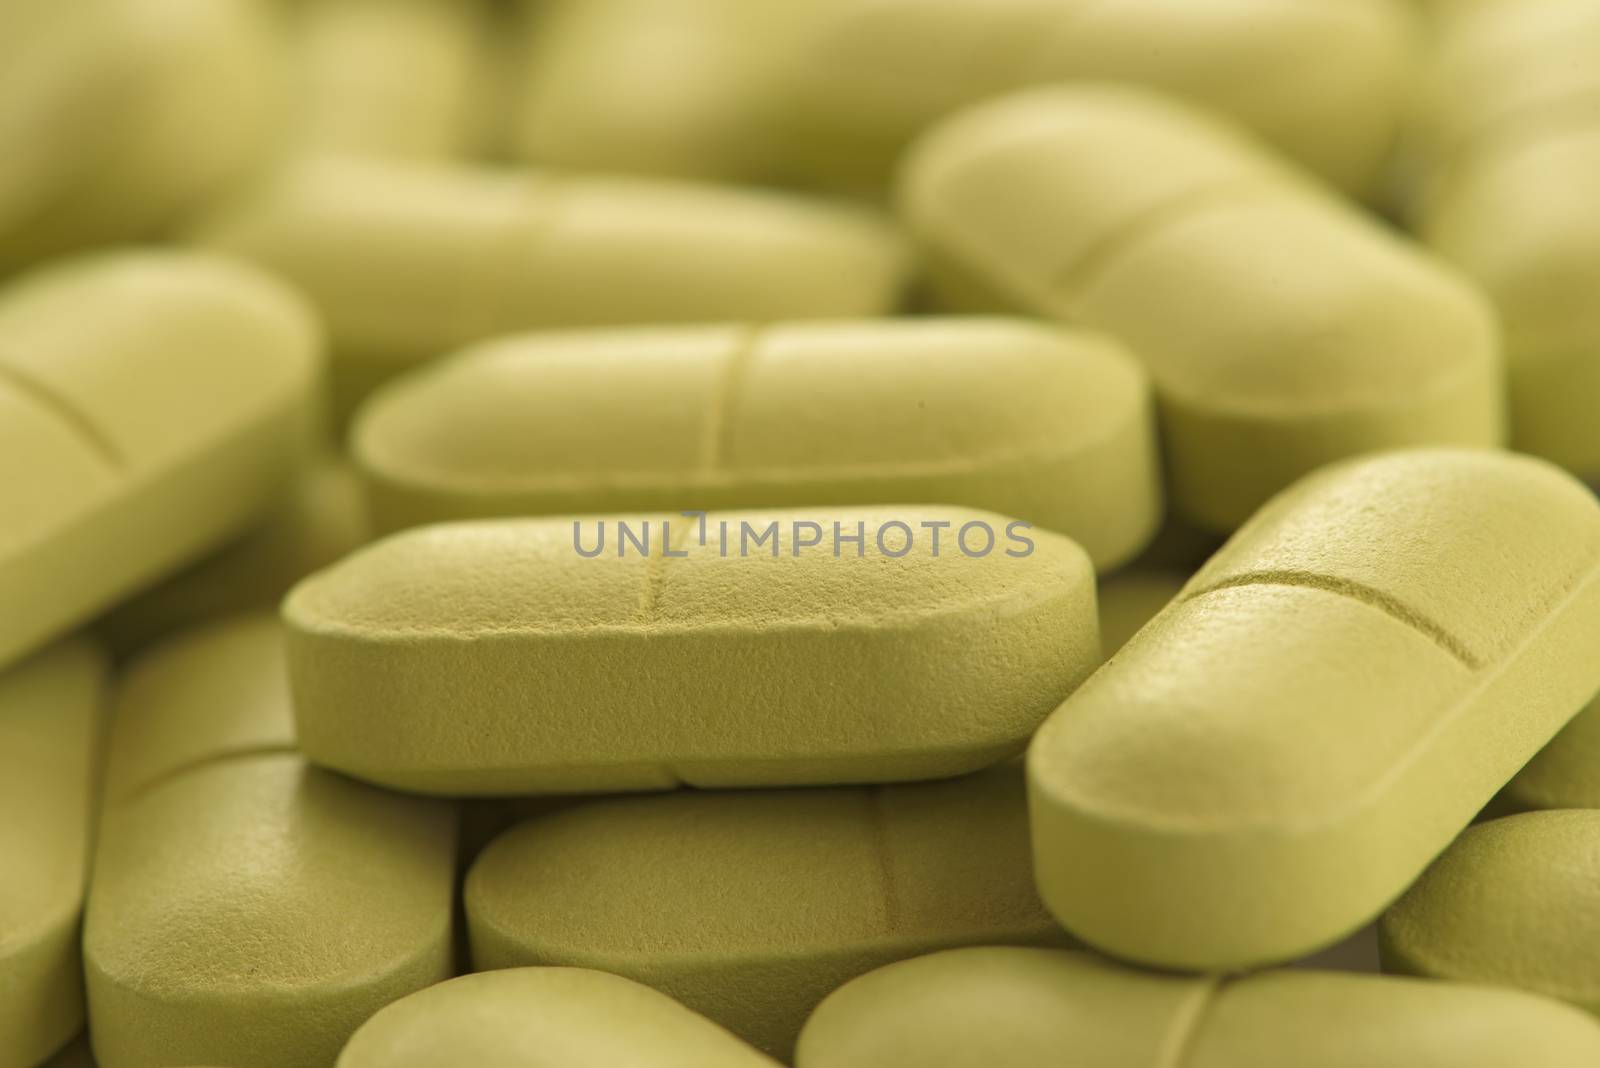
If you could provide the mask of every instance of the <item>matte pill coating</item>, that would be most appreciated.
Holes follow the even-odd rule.
[[[976,775],[937,783],[742,793],[693,793],[599,801],[528,821],[494,841],[471,868],[464,888],[474,967],[481,970],[535,964],[577,965],[625,975],[673,997],[785,1061],[805,1016],[828,991],[875,966],[939,948],[976,943],[1063,943],[1066,938],[1041,905],[1032,883],[1021,769],[1014,763]]]
[[[283,98],[278,42],[268,4],[247,0],[11,0],[0,13],[0,155],[7,163],[0,177],[0,274],[63,252],[148,236],[223,190],[255,167],[274,144]]]
[[[311,761],[381,785],[457,796],[838,783],[939,777],[978,769],[1020,752],[1035,727],[1099,662],[1092,567],[1075,542],[992,514],[943,506],[713,513],[701,522],[680,516],[484,521],[419,528],[377,542],[299,584],[284,603],[299,739]]]
[[[823,181],[846,187],[882,184],[902,148],[922,128],[953,110],[1027,86],[1088,80],[1138,84],[1226,114],[1346,191],[1367,192],[1374,186],[1406,98],[1413,52],[1413,19],[1396,0],[1214,0],[1177,4],[1159,0],[984,0],[851,0],[827,5],[776,59],[787,59],[776,135]]]
[[[1385,969],[1433,978],[1511,986],[1571,1002],[1591,1013],[1600,1014],[1600,961],[1594,949],[1600,942],[1600,810],[1573,809],[1525,813],[1476,825],[1463,833],[1380,920],[1380,945]]]
[[[1406,136],[1412,221],[1427,243],[1482,284],[1497,306],[1504,326],[1513,446],[1553,460],[1592,480],[1600,477],[1600,427],[1592,416],[1600,402],[1600,303],[1593,298],[1600,281],[1600,214],[1593,210],[1600,184],[1600,7],[1588,0],[1544,0],[1540,2],[1482,4],[1463,13],[1441,37],[1422,82],[1416,118]]]
[[[469,1064],[479,1068],[740,1068],[778,1068],[776,1063],[714,1024],[646,986],[612,974],[580,968],[532,967],[506,969],[463,976],[412,994],[379,1011],[353,1037],[338,1060],[338,1068],[435,1068],[449,1064]]]
[[[240,1068],[326,1068],[360,1023],[384,1004],[451,975],[451,917],[456,818],[448,805],[383,792],[307,766],[294,747],[279,624],[270,616],[245,616],[181,635],[137,660],[121,682],[113,723],[103,820],[84,932],[90,1020],[96,1054],[103,1068],[150,1068],[178,1064],[224,1064]]]
[[[476,340],[526,329],[756,319],[845,317],[886,313],[898,302],[908,264],[906,250],[895,232],[871,212],[778,194],[626,178],[572,177],[455,165],[324,159],[294,167],[216,216],[196,235],[200,243],[257,261],[287,277],[309,295],[330,326],[336,393],[348,406],[388,375]]]
[[[289,290],[251,268],[196,254],[151,251],[99,254],[39,269],[0,291],[0,575],[0,666],[238,533],[269,506],[299,462],[321,377],[320,338],[311,312]]]
[[[0,895],[0,1044],[0,1068],[33,1068],[70,1039],[84,1024],[84,1001],[78,934],[85,887],[107,664],[103,656],[91,643],[76,638],[49,648],[0,673]]]
[[[1179,597],[1052,715],[1031,743],[1029,773],[1036,863],[1042,897],[1069,930],[1095,946],[1137,961],[1180,967],[1231,968],[1296,957],[1352,932],[1391,902],[1600,686],[1600,506],[1585,487],[1542,460],[1489,451],[1421,450],[1346,462],[1309,477],[1275,498],[1196,574]]]
[[[1131,970],[1076,951],[978,946],[955,949],[889,965],[846,984],[817,1007],[800,1038],[796,1068],[1124,1068],[1502,1068],[1581,1068],[1600,1059],[1600,1026],[1566,1005],[1514,991],[1334,972],[1280,971],[1233,977],[1191,977]]]
[[[707,326],[535,335],[495,341],[390,384],[361,410],[351,434],[352,450],[365,473],[379,530],[471,517],[788,506],[941,502],[1000,512],[1071,536],[1102,569],[1131,557],[1153,533],[1160,516],[1160,488],[1147,382],[1139,364],[1113,342],[1016,320],[932,318],[749,326]]]
[[[1592,701],[1508,783],[1497,798],[1497,805],[1507,811],[1577,808],[1600,809],[1600,697]]]
[[[1125,88],[1040,89],[979,106],[936,127],[908,158],[899,193],[901,212],[927,251],[951,305],[1020,310],[1105,331],[1125,341],[1150,370],[1157,397],[1173,507],[1185,519],[1219,531],[1233,530],[1276,491],[1320,465],[1359,453],[1420,444],[1492,446],[1502,439],[1501,369],[1493,319],[1484,297],[1451,272],[1290,171],[1237,132],[1178,104]]]

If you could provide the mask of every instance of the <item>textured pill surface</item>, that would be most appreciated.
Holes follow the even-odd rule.
[[[1600,698],[1592,701],[1509,782],[1496,800],[1507,811],[1575,808],[1600,809]]]
[[[139,1068],[208,1063],[254,1068],[329,1065],[355,1028],[384,1004],[451,975],[451,914],[455,821],[448,805],[385,793],[307,766],[295,751],[278,622],[272,617],[247,615],[179,636],[136,660],[121,684],[115,711],[100,839],[84,934],[90,1020],[96,1055],[103,1068]]]
[[[470,1064],[478,1068],[745,1068],[776,1068],[776,1063],[711,1022],[644,985],[616,975],[581,968],[526,967],[467,975],[427,988],[381,1010],[356,1033],[339,1058],[338,1068],[436,1068],[448,1064]]]
[[[1600,810],[1560,810],[1526,813],[1484,823],[1468,829],[1382,917],[1379,942],[1385,969],[1433,978],[1511,986],[1565,1000],[1600,1015],[1600,964],[1592,948],[1600,941]]]
[[[1171,101],[1119,88],[1035,90],[982,105],[948,119],[919,142],[904,167],[898,196],[901,213],[925,250],[947,306],[1019,310],[1116,335],[1147,364],[1156,392],[1174,511],[1196,524],[1223,532],[1234,529],[1272,494],[1322,464],[1369,451],[1426,444],[1491,446],[1503,438],[1501,367],[1494,321],[1485,297],[1453,272],[1334,199],[1231,128]]]
[[[104,656],[87,641],[73,639],[46,649],[0,673],[0,895],[0,1053],[0,1068],[32,1068],[69,1040],[83,1025],[84,1007],[78,935],[88,863],[90,825],[107,668]]]
[[[470,871],[465,892],[474,966],[481,969],[533,964],[577,965],[625,975],[663,991],[777,1057],[786,1059],[807,1012],[833,987],[880,964],[947,946],[990,942],[1059,944],[1066,938],[1046,913],[1031,883],[1021,770],[1015,763],[966,778],[931,784],[734,794],[689,793],[597,802],[527,822],[492,843]]]
[[[379,530],[472,517],[820,505],[942,502],[1006,514],[1071,536],[1102,569],[1126,560],[1149,539],[1160,517],[1159,482],[1147,382],[1139,363],[1112,342],[1012,319],[930,319],[559,333],[496,341],[398,380],[376,395],[357,417],[351,442],[368,484]]]
[[[1183,593],[1047,720],[1029,749],[1032,815],[1040,892],[1068,929],[1097,947],[1138,961],[1183,967],[1228,968],[1292,958],[1332,942],[1378,914],[1593,693],[1600,675],[1592,650],[1600,631],[1600,508],[1588,490],[1545,462],[1492,452],[1423,450],[1348,462],[1310,477],[1276,497],[1193,578]]]
[[[945,951],[885,966],[845,985],[817,1007],[800,1038],[796,1068],[991,1068],[1060,1068],[1064,1064],[1098,1068],[1349,1068],[1581,1068],[1600,1058],[1600,1028],[1584,1015],[1554,1001],[1500,989],[1328,972],[1268,972],[1230,978],[1187,977],[1128,969],[1082,953],[1048,949],[979,947]]]
[[[299,738],[309,760],[385,786],[456,795],[583,792],[699,786],[803,785],[938,777],[976,770],[1020,752],[1035,727],[1099,662],[1090,560],[1072,541],[992,514],[952,508],[910,507],[713,513],[701,525],[683,516],[481,521],[419,528],[383,539],[302,582],[284,602]]]
[[[0,291],[0,548],[0,665],[39,644],[243,529],[269,506],[297,464],[320,380],[320,342],[311,314],[291,292],[250,268],[191,253],[135,252],[96,255],[39,269]]]

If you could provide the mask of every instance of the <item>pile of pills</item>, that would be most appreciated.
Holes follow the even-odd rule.
[[[1596,1068],[1600,1063],[1600,350],[1600,0],[0,0],[0,1068]]]

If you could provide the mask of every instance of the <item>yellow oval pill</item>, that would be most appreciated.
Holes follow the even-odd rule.
[[[1091,944],[1134,960],[1178,967],[1231,968],[1296,957],[1331,942],[1374,918],[1600,686],[1600,665],[1590,653],[1600,635],[1600,507],[1587,489],[1544,461],[1487,451],[1422,450],[1351,461],[1305,479],[1273,500],[1197,573],[1182,594],[1049,718],[1029,749],[1031,808],[1040,893],[1067,928]]]

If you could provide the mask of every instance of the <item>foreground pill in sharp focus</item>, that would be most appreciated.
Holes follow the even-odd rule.
[[[1418,450],[1347,462],[1307,478],[1274,499],[1196,574],[1181,595],[1048,719],[1029,748],[1031,813],[1040,893],[1069,930],[1099,948],[1139,961],[1179,967],[1230,968],[1293,958],[1332,942],[1369,920],[1398,895],[1600,685],[1600,506],[1586,488],[1544,461],[1489,451]]]
[[[1494,321],[1484,296],[1452,272],[1282,165],[1235,130],[1178,104],[1125,88],[1035,90],[974,108],[934,128],[910,155],[898,194],[902,213],[927,251],[949,304],[1020,310],[1105,331],[1123,340],[1150,370],[1158,404],[1173,510],[1194,523],[1221,531],[1233,530],[1273,493],[1322,464],[1360,453],[1411,445],[1494,446],[1503,435],[1501,372]]]
[[[377,1012],[352,1038],[338,1060],[338,1068],[436,1068],[448,1064],[470,1064],[478,1068],[744,1068],[777,1068],[776,1063],[714,1024],[647,986],[613,974],[580,968],[532,967],[505,969],[463,976],[414,993]]]
[[[284,602],[298,733],[309,760],[384,786],[429,793],[480,795],[862,782],[939,777],[980,769],[1019,752],[1037,725],[1099,662],[1093,572],[1086,554],[1069,539],[992,514],[955,508],[911,506],[712,514],[705,520],[657,515],[468,522],[420,528],[377,542],[301,583]]]
[[[464,888],[474,967],[486,969],[535,964],[577,965],[628,976],[662,991],[779,1058],[787,1058],[804,1017],[825,994],[848,979],[890,961],[944,947],[987,942],[1061,944],[1067,939],[1044,909],[1032,884],[1021,769],[1015,762],[966,778],[925,784],[741,793],[692,793],[593,802],[524,823],[491,843],[470,871]]]
[[[1464,832],[1380,920],[1380,944],[1385,969],[1433,978],[1511,986],[1565,1000],[1597,1015],[1600,1010],[1600,832],[1600,810],[1574,809],[1524,813],[1479,824]]]
[[[78,932],[86,875],[106,672],[105,657],[87,641],[75,639],[50,647],[0,674],[0,887],[0,1068],[32,1068],[64,1044],[83,1026],[84,1010]]]
[[[1413,162],[1409,211],[1416,229],[1433,248],[1477,279],[1494,299],[1504,324],[1513,446],[1549,458],[1591,480],[1600,478],[1600,425],[1593,417],[1600,400],[1600,260],[1600,123],[1600,8],[1590,0],[1531,0],[1521,3],[1483,4],[1461,15],[1441,38],[1423,77],[1416,118],[1403,141]]]
[[[1385,1068],[1584,1068],[1600,1061],[1600,1026],[1561,1003],[1510,990],[1331,972],[1270,972],[1234,977],[1197,977],[1136,971],[1081,953],[1047,949],[979,947],[955,949],[889,965],[844,985],[817,1008],[800,1037],[796,1068],[1065,1068]]]
[[[557,333],[499,340],[422,369],[385,387],[358,414],[351,436],[381,530],[473,517],[786,506],[939,502],[996,511],[1069,535],[1104,569],[1129,558],[1150,538],[1160,517],[1160,492],[1147,382],[1138,362],[1110,341],[1015,320],[937,318]]]
[[[99,254],[40,268],[0,291],[0,546],[0,665],[65,630],[235,534],[268,508],[301,460],[321,379],[320,337],[309,309],[285,287],[249,267],[202,255],[153,251]]]
[[[0,182],[0,274],[66,251],[148,236],[221,191],[255,167],[273,146],[282,102],[281,58],[268,5],[251,0],[16,0],[0,9],[0,100],[0,157],[8,161]]]
[[[330,1065],[349,1035],[379,1007],[451,975],[451,923],[455,814],[442,803],[382,792],[308,766],[295,750],[278,621],[271,616],[245,616],[183,634],[136,660],[120,684],[113,723],[101,831],[83,933],[90,1025],[101,1068],[149,1068],[177,1064],[226,1064],[239,1068]]]
[[[330,325],[336,393],[348,405],[394,372],[484,338],[524,329],[756,319],[849,317],[888,313],[899,300],[908,260],[899,236],[872,212],[775,193],[626,178],[574,177],[473,167],[323,159],[292,169],[214,218],[196,234],[200,243],[252,259],[281,273],[306,292]]]

